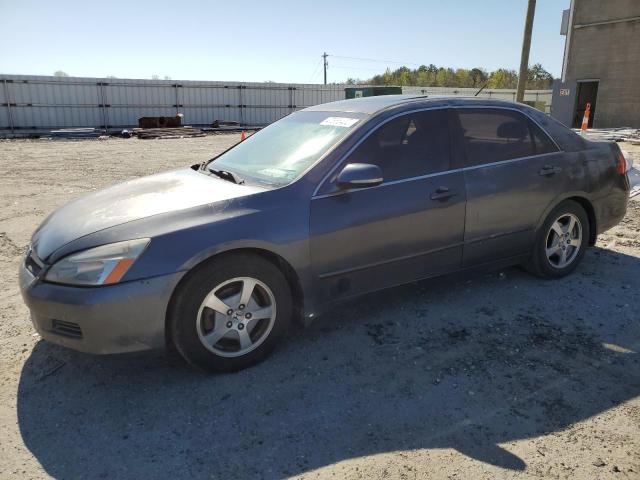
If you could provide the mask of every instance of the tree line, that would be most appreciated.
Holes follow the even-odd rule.
[[[465,69],[461,68],[455,69],[436,66],[432,64],[428,66],[423,65],[413,70],[404,66],[392,71],[388,69],[383,73],[366,80],[349,78],[346,84],[386,85],[432,87],[480,88],[484,86],[491,89],[516,89],[519,74],[514,70],[502,68],[489,72],[482,68]],[[538,63],[530,67],[528,71],[526,89],[550,89],[553,82],[553,76]]]

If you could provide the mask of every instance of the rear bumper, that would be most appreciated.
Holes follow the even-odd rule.
[[[616,226],[625,217],[629,200],[630,184],[627,175],[619,175],[614,185],[608,194],[604,197],[593,202],[596,218],[596,234],[602,233]]]
[[[87,353],[104,354],[131,352],[165,347],[165,321],[168,303],[174,289],[182,276],[182,272],[148,279],[101,287],[85,288],[44,283],[32,275],[22,263],[19,274],[21,294],[31,313],[31,319],[36,330],[45,340]]]

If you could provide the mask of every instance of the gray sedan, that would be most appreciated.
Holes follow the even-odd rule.
[[[260,361],[272,350],[292,319],[308,322],[331,306],[354,296],[429,277],[485,265],[523,265],[539,277],[559,278],[573,271],[598,234],[617,224],[625,215],[629,193],[628,162],[614,143],[588,141],[536,110],[520,104],[479,99],[386,96],[336,102],[308,108],[283,118],[213,159],[191,167],[129,181],[79,198],[54,212],[37,228],[20,270],[21,290],[37,331],[48,341],[90,353],[129,352],[174,345],[190,363],[210,371],[235,371]]]

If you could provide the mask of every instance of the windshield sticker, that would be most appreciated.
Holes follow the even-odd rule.
[[[333,126],[347,128],[352,126],[360,120],[356,118],[338,117],[328,117],[320,123],[320,125],[327,126]]]

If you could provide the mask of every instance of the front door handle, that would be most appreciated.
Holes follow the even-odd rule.
[[[562,169],[561,167],[557,167],[550,165],[546,165],[539,171],[539,175],[544,176],[549,176],[554,174],[559,173],[563,170]]]
[[[431,194],[430,199],[433,200],[443,201],[457,195],[457,193],[452,191],[447,187],[442,186],[437,189]]]

